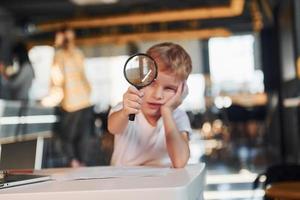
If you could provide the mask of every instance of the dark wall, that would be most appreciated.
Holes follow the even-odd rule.
[[[268,27],[263,29],[261,32],[260,36],[261,52],[262,65],[262,69],[264,73],[264,83],[266,92],[270,93],[278,90],[280,86],[280,77],[281,79],[280,66],[278,57],[279,55],[278,48],[277,32],[276,27],[272,26],[273,27]]]
[[[287,102],[286,101],[300,96],[299,90],[300,88],[299,82],[296,71],[297,56],[299,47],[300,32],[298,26],[300,9],[298,0],[290,0],[285,2],[285,4],[281,4],[278,17],[279,17],[280,39],[280,48],[282,75],[282,98],[283,102]],[[295,105],[288,105],[283,103],[283,123],[284,135],[283,140],[285,147],[285,162],[300,162],[299,151],[300,153],[299,112],[299,106]]]
[[[16,35],[18,34],[18,31],[16,31],[14,19],[9,12],[8,12],[0,7],[0,63],[4,63],[5,64],[8,62],[11,50],[11,48],[13,44],[16,39]],[[2,76],[0,76],[0,98],[6,98],[7,96],[7,92],[3,86],[5,80],[4,80]]]
[[[286,102],[292,98],[296,98],[300,96],[300,86],[296,71],[297,58],[299,57],[300,41],[300,30],[299,26],[300,18],[300,4],[298,0],[288,0],[284,1],[280,1],[274,8],[274,25],[264,29],[261,34],[262,54],[263,67],[265,74],[265,82],[266,90],[269,94],[274,92],[278,97],[278,103],[276,107],[278,111],[277,117],[280,124],[276,125],[274,124],[272,128],[276,132],[269,133],[279,140],[273,140],[270,145],[280,148],[281,162],[300,162],[300,156],[299,109],[299,105],[287,105]]]
[[[296,0],[286,0],[284,1],[278,1],[278,4],[274,8],[274,23],[271,25],[263,29],[260,35],[261,41],[261,48],[262,52],[261,57],[263,66],[265,86],[266,92],[271,96],[276,96],[279,102],[269,107],[274,113],[272,117],[273,122],[269,128],[268,137],[269,140],[267,145],[271,147],[273,155],[279,155],[280,159],[279,160],[283,162],[300,162],[300,125],[299,104],[291,105],[286,105],[287,100],[295,99],[300,96],[300,81],[298,76],[297,78],[297,60],[300,55],[300,1]]]
[[[285,3],[280,5],[278,16],[279,29],[280,33],[279,33],[281,62],[282,70],[282,75],[283,81],[288,81],[292,80],[296,78],[295,55],[296,55],[295,48],[295,35],[294,37],[295,20],[293,14],[294,14],[293,5],[293,1],[285,1]]]
[[[14,36],[13,32],[12,34],[14,25],[13,19],[10,15],[9,13],[8,13],[0,7],[0,61],[4,61],[7,60],[9,54],[11,43],[12,39],[13,41],[13,34]]]
[[[275,26],[266,27],[261,31],[260,35],[261,55],[262,69],[264,73],[264,79],[265,91],[267,92],[269,101],[268,109],[267,110],[269,114],[267,115],[270,122],[266,124],[266,133],[265,137],[266,143],[266,147],[270,164],[276,164],[272,162],[277,162],[281,159],[283,152],[281,140],[282,136],[280,114],[279,98],[281,81],[281,75],[279,53],[278,32],[276,26]]]

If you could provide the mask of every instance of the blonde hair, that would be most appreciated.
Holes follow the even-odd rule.
[[[190,56],[188,54],[180,45],[168,42],[164,42],[166,43],[160,43],[153,46],[148,49],[146,53],[150,56],[156,60],[157,59],[164,63],[164,68],[159,68],[160,71],[168,71],[175,72],[175,75],[182,80],[187,79],[192,69],[192,64]]]

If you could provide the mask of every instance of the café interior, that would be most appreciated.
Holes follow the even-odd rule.
[[[49,91],[50,71],[55,50],[54,43],[55,32],[64,26],[71,27],[76,34],[76,44],[85,56],[85,72],[91,87],[91,99],[93,103],[92,136],[88,151],[89,159],[88,166],[109,166],[113,148],[113,136],[107,131],[107,119],[110,108],[122,100],[122,94],[129,87],[123,75],[123,67],[127,58],[135,53],[144,52],[154,44],[165,41],[175,42],[183,46],[192,58],[193,68],[187,82],[189,94],[181,106],[187,113],[193,130],[189,137],[190,158],[187,164],[205,163],[206,175],[206,183],[204,191],[204,199],[249,199],[277,198],[266,188],[265,180],[269,183],[293,180],[300,181],[299,169],[300,157],[300,114],[299,110],[300,100],[300,1],[294,0],[112,0],[0,0],[0,63],[4,64],[8,58],[15,42],[20,40],[26,44],[35,75],[29,93],[29,98],[26,102],[10,98],[5,83],[5,78],[1,73],[0,82],[0,100],[1,112],[0,121],[1,169],[17,169],[26,168],[41,169],[66,167],[66,160],[61,151],[60,141],[56,136],[56,128],[60,120],[55,108],[41,106],[41,100]],[[281,177],[270,170],[273,166],[282,167],[279,171],[288,171]],[[296,168],[287,170],[291,165]],[[300,182],[296,190],[300,191]]]

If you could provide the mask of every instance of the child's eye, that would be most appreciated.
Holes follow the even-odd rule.
[[[176,89],[171,87],[166,87],[165,90],[170,91],[176,91]]]

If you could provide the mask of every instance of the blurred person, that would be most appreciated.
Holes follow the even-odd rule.
[[[64,28],[60,30],[55,33],[54,44],[55,45],[53,45],[56,50],[60,49],[60,47],[61,49],[64,42],[64,37],[65,39],[64,33],[65,29]]]
[[[7,67],[3,64],[1,67],[1,72],[4,77],[6,81],[5,80],[4,88],[6,88],[7,95],[7,99],[12,100],[20,100],[27,101],[29,98],[29,92],[32,85],[32,82],[34,78],[34,71],[28,56],[27,46],[22,42],[17,42],[14,46],[11,53]]]
[[[7,66],[3,65],[1,67],[1,72],[4,77],[3,86],[4,91],[3,94],[5,95],[4,98],[10,100],[20,101],[20,106],[18,112],[19,117],[27,115],[27,111],[28,105],[29,95],[33,80],[35,76],[34,71],[28,56],[28,51],[25,43],[20,41],[15,44],[12,49]],[[27,126],[25,122],[25,124],[17,123],[15,130],[15,135],[27,133]]]
[[[62,149],[67,158],[68,165],[71,167],[78,167],[86,165],[88,161],[88,148],[92,125],[92,115],[93,111],[91,102],[90,101],[90,95],[91,89],[84,71],[84,54],[75,46],[75,34],[73,30],[68,28],[66,28],[56,33],[55,46],[56,50],[51,71],[51,79],[50,94],[46,97],[42,99],[42,105],[47,106],[53,106],[60,105],[61,111],[60,129],[59,134],[62,141]]]

